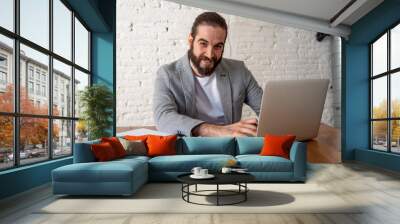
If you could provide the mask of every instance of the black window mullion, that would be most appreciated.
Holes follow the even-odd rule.
[[[72,102],[71,109],[71,117],[76,118],[75,113],[75,99],[76,95],[75,90],[75,66],[72,66],[71,69],[71,88],[72,94],[71,98]],[[72,34],[71,43],[71,51],[72,61],[73,65],[75,65],[75,23],[74,19],[75,17],[75,13],[76,12],[72,11],[71,20],[72,25],[72,29],[71,36]],[[74,154],[75,136],[75,131],[76,121],[72,121],[71,141],[71,145],[72,155]]]
[[[50,117],[48,120],[48,147],[49,159],[53,159],[53,118],[52,120],[53,112],[53,63],[53,59],[52,55],[49,55],[49,62],[48,81],[49,85],[48,87],[49,95],[48,93],[49,101],[49,108],[48,112]],[[53,0],[49,0],[49,48],[50,52],[53,52]]]
[[[14,79],[14,113],[20,113],[20,103],[19,105],[20,97],[20,78],[19,80],[20,74],[20,46],[19,39],[15,38],[14,41]],[[14,166],[19,166],[20,162],[20,155],[19,151],[20,147],[20,118],[13,116],[14,124],[14,133],[13,137],[14,141]],[[18,36],[20,32],[20,21],[19,17],[20,5],[20,0],[14,0],[14,31]]]
[[[390,118],[392,117],[391,114],[391,83],[390,64],[390,59],[391,61],[390,54],[390,50],[391,47],[390,42],[390,30],[388,30],[387,35],[387,71],[389,72],[387,76],[387,103],[387,116],[389,119],[387,123],[387,132],[388,148],[388,152],[391,152],[391,122]]]
[[[369,81],[370,88],[369,95],[369,115],[370,113],[369,132],[370,130],[369,139],[370,149],[373,149],[373,140],[374,142],[373,133],[373,120],[372,122],[373,116],[373,78],[372,80],[373,72],[373,48],[371,43],[370,47],[370,51],[369,60],[370,64],[369,69],[370,69],[369,74],[370,74]]]

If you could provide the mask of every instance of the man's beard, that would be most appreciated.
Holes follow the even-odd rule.
[[[196,69],[198,73],[200,73],[201,76],[209,76],[213,73],[220,62],[221,62],[222,58],[222,57],[219,59],[216,58],[218,57],[208,58],[207,56],[201,55],[198,58],[193,52],[193,46],[191,46],[188,52],[188,54],[189,58],[192,63],[192,64]],[[209,60],[211,66],[207,67],[201,67],[200,64],[202,60]]]

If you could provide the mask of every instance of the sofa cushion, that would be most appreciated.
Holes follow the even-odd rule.
[[[264,138],[264,145],[260,153],[261,156],[278,156],[283,157],[287,159],[290,159],[290,150],[292,145],[295,140],[296,136],[292,135],[274,135],[266,134]]]
[[[286,159],[282,157],[272,156],[249,155],[239,155],[235,157],[238,161],[241,168],[247,168],[249,172],[292,172],[293,170],[293,164],[291,160]]]
[[[93,144],[91,145],[91,149],[96,159],[96,161],[100,161],[101,162],[113,160],[117,158],[118,158],[114,149],[113,150],[113,146],[108,142],[104,142],[97,144]]]
[[[177,135],[163,136],[149,135],[151,136],[148,136],[146,141],[148,149],[148,156],[153,157],[157,156],[170,155],[175,155],[176,153],[176,145]]]
[[[147,166],[146,162],[141,160],[137,159],[126,160],[126,159],[104,162],[79,163],[67,165],[56,169],[52,171],[53,181],[62,182],[128,182],[132,181],[133,173],[138,172],[143,172],[142,176],[143,175],[147,176],[147,172],[145,173],[142,171],[147,171],[146,166]]]
[[[126,151],[127,156],[130,155],[138,155],[143,156],[147,155],[147,150],[146,146],[144,142],[140,140],[127,140],[123,138],[119,138],[120,141]]]
[[[178,154],[192,155],[207,154],[219,154],[234,155],[235,151],[235,143],[234,138],[230,137],[182,137],[178,142]]]
[[[262,137],[237,137],[236,140],[237,144],[236,145],[236,155],[253,154],[259,154],[263,146],[264,142],[264,138]]]
[[[202,167],[208,169],[212,172],[218,171],[226,164],[229,159],[236,159],[230,155],[221,155],[209,154],[207,155],[183,155],[167,156],[163,156],[155,157],[149,160],[149,170],[153,172],[156,171],[160,171],[167,172],[171,171],[178,172],[190,172],[193,167]]]
[[[108,142],[112,147],[114,151],[117,158],[121,158],[126,156],[127,154],[123,146],[117,137],[103,137],[102,139],[101,137],[101,142]]]

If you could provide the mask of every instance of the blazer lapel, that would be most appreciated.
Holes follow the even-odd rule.
[[[229,124],[233,122],[233,117],[232,119],[233,114],[232,110],[232,96],[231,85],[230,81],[229,74],[226,70],[224,70],[221,64],[221,62],[216,69],[217,86],[220,96],[223,109],[225,118],[225,123]]]
[[[194,79],[193,73],[189,62],[188,54],[186,54],[180,59],[181,65],[181,80],[183,92],[184,92],[186,109],[187,113],[191,115],[192,116],[196,116],[197,114],[196,104],[195,99],[196,99],[194,95],[195,94]]]

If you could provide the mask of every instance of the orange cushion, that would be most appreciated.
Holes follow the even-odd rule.
[[[117,158],[125,157],[126,156],[126,152],[123,146],[120,142],[118,138],[116,137],[103,137],[102,139],[101,137],[101,142],[109,142],[112,147],[114,151]]]
[[[176,135],[166,136],[161,136],[151,135],[147,137],[148,155],[152,157],[156,156],[167,155],[175,155],[176,153],[176,143],[177,137]]]
[[[112,160],[117,158],[117,157],[114,150],[109,142],[104,142],[97,144],[93,144],[91,145],[91,149],[97,161],[107,161]]]
[[[290,149],[296,137],[297,136],[291,135],[280,135],[282,136],[276,135],[272,135],[266,134],[264,137],[264,144],[262,149],[260,153],[260,155],[265,156],[278,156],[283,157],[289,159],[290,157]]]

